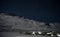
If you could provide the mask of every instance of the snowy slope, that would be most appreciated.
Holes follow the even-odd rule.
[[[60,24],[58,23],[50,23],[50,26],[45,25],[45,23],[44,22],[40,22],[28,19],[23,18],[25,17],[13,16],[2,14],[0,14],[0,25],[6,26],[4,25],[9,26],[11,27],[8,27],[10,30],[17,29],[30,30],[34,30],[47,31],[52,31],[52,30],[56,31],[60,31],[60,26],[59,28]],[[7,29],[6,27],[5,29]]]

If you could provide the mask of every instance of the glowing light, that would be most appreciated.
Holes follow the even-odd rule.
[[[37,33],[41,34],[43,33],[39,32]]]
[[[51,34],[51,36],[54,36],[52,32],[46,34]]]
[[[60,34],[57,34],[58,37],[60,37]]]
[[[32,32],[32,33],[34,36],[36,32]]]
[[[54,36],[52,33],[51,36]]]
[[[46,34],[52,34],[50,33],[52,32],[48,33]]]

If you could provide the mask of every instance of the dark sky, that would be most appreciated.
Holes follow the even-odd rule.
[[[58,9],[60,9],[59,5],[60,7],[60,5],[58,0],[1,0],[0,3],[1,7],[0,5],[0,10],[1,12],[10,13],[20,16],[24,16],[24,17],[38,21],[47,22],[60,22],[60,12],[59,14],[60,10]]]

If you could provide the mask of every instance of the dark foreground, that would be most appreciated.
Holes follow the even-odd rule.
[[[21,34],[14,32],[0,32],[0,37],[58,37],[56,36],[49,36],[37,35],[27,35]]]

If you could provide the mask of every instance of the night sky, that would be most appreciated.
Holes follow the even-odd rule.
[[[2,12],[14,14],[18,16],[24,16],[26,18],[38,21],[42,22],[40,21],[45,22],[60,22],[60,12],[59,14],[60,10],[58,9],[60,9],[59,5],[60,7],[60,5],[58,0],[1,0],[0,3],[0,12]]]

